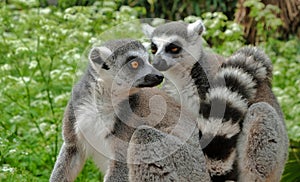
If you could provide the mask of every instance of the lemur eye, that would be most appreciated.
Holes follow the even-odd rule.
[[[130,64],[133,69],[137,69],[139,66],[139,62],[137,61],[132,61]]]
[[[177,47],[173,47],[175,48],[171,48],[171,52],[177,52],[179,48]]]
[[[176,45],[177,44],[170,43],[172,44],[169,44],[166,48],[166,52],[168,52],[173,54],[177,54],[181,51],[181,47]]]
[[[157,46],[153,43],[151,43],[151,53],[154,54],[157,52]]]
[[[110,69],[108,65],[105,63],[103,63],[102,68],[106,70],[109,70]]]

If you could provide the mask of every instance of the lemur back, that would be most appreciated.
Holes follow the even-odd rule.
[[[288,142],[281,110],[271,89],[272,65],[268,57],[261,51],[252,47],[247,47],[238,51],[225,61],[218,56],[212,57],[207,55],[203,49],[201,43],[201,36],[205,28],[200,20],[190,24],[179,22],[175,22],[167,23],[156,28],[146,25],[143,26],[144,31],[151,41],[151,50],[154,55],[153,66],[164,73],[165,77],[173,82],[179,93],[182,105],[195,115],[199,120],[199,128],[202,133],[202,143],[203,151],[207,159],[207,166],[213,181],[237,180],[242,181],[242,178],[252,181],[259,181],[275,174],[274,171],[278,171],[273,180],[278,181],[283,170],[284,162],[287,158],[287,150]],[[261,102],[267,102],[276,109],[274,118],[278,118],[272,123],[266,124],[267,122],[260,124],[262,131],[266,128],[272,128],[277,137],[266,134],[260,138],[256,139],[252,133],[252,128],[258,123],[262,121],[263,115],[269,113],[263,113],[258,114],[259,118],[249,119],[247,113],[250,112],[259,105],[265,105]],[[247,158],[248,154],[252,152],[251,150],[244,150],[241,148],[248,148],[252,141],[257,147],[259,142],[263,142],[268,137],[273,138],[269,141],[276,141],[276,147],[270,148],[273,144],[269,144],[265,146],[278,155],[272,159],[265,153],[256,153],[251,159]],[[259,164],[255,158],[263,154],[264,159],[275,160],[271,166],[267,163]],[[262,178],[258,168],[269,168],[271,172],[264,174]],[[242,165],[243,160],[252,162],[252,166],[247,169]],[[245,115],[247,123],[243,129]],[[246,140],[247,136],[252,138]],[[253,125],[248,123],[252,121]]]

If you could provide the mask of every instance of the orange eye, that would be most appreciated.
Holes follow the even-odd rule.
[[[178,47],[175,47],[170,50],[173,52],[177,52],[178,51]]]
[[[151,49],[151,53],[154,54],[157,52],[157,49]]]
[[[139,67],[139,63],[137,61],[133,61],[130,63],[132,68],[137,69]]]
[[[173,43],[169,44],[168,46],[166,46],[165,50],[167,53],[176,54],[180,53],[181,49],[181,47],[180,46]]]

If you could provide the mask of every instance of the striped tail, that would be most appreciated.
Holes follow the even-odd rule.
[[[208,168],[213,178],[220,180],[224,178],[232,171],[236,156],[236,145],[239,132],[240,133],[243,122],[243,120],[248,108],[248,101],[254,98],[259,84],[270,78],[272,74],[272,66],[271,62],[263,52],[253,47],[245,47],[234,54],[225,62],[221,66],[220,70],[217,72],[211,87],[206,95],[206,100],[202,101],[200,107],[200,115],[198,123],[202,133],[201,144],[202,142],[203,151],[207,158],[207,162]]]

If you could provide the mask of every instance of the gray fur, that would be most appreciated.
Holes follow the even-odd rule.
[[[136,92],[129,87],[131,85],[139,84],[144,81],[145,76],[151,74],[162,75],[150,65],[148,61],[148,55],[141,43],[133,40],[125,39],[126,40],[112,41],[107,43],[98,48],[93,48],[89,54],[90,63],[86,72],[82,79],[75,85],[72,92],[72,96],[65,111],[63,122],[63,136],[64,142],[49,181],[73,181],[82,168],[87,157],[91,156],[97,165],[104,171],[107,169],[107,157],[112,157],[122,161],[117,154],[114,156],[113,150],[117,148],[110,144],[114,141],[107,138],[114,127],[116,117],[114,113],[113,104],[111,98],[112,94],[117,94],[120,100],[129,96],[126,91],[125,97],[120,93],[113,92],[112,88],[114,79],[116,79],[117,87],[122,90],[128,88],[129,91]],[[135,71],[127,71],[126,66],[123,66],[126,58],[134,55],[144,62],[143,70]],[[128,178],[126,172],[118,176],[124,179]],[[109,66],[109,70],[101,69],[104,63]],[[111,171],[108,171],[107,177],[110,176]],[[102,51],[106,49],[111,51]],[[122,160],[126,162],[127,159]],[[111,52],[112,54],[106,55]]]
[[[167,80],[163,86],[166,92],[171,93],[171,96],[178,101],[181,100],[181,104],[185,107],[192,113],[198,114],[200,100],[196,86],[190,84],[193,82],[191,75],[192,70],[195,63],[198,62],[204,70],[204,76],[206,76],[208,80],[212,80],[215,73],[220,65],[225,60],[221,56],[205,51],[202,47],[202,34],[205,29],[203,23],[199,20],[192,24],[188,24],[183,22],[172,22],[161,25],[155,28],[153,27],[144,25],[143,30],[150,40],[154,43],[162,44],[162,49],[155,53],[153,63],[154,67],[163,72]],[[177,55],[167,54],[164,47],[173,42],[179,43],[183,50]],[[168,68],[167,70],[160,70],[160,63],[165,62]],[[194,24],[195,29],[188,31],[188,27]],[[148,32],[152,32],[150,36]],[[178,92],[174,91],[176,88]]]
[[[206,168],[204,156],[200,149],[199,136],[199,132],[194,118],[172,99],[168,97],[160,91],[155,89],[144,89],[139,93],[140,101],[143,103],[137,104],[136,113],[138,115],[144,115],[142,108],[147,108],[148,102],[151,101],[152,109],[151,109],[155,116],[159,116],[165,106],[162,106],[162,99],[166,102],[166,108],[163,117],[159,123],[152,117],[138,123],[142,123],[148,126],[139,126],[131,138],[128,151],[129,177],[130,181],[166,181],[170,180],[181,181],[188,179],[187,181],[199,181],[202,177],[204,181],[208,181],[209,177]],[[160,96],[156,100],[152,100],[157,96]],[[190,173],[190,177],[186,175]]]
[[[239,138],[239,142],[237,147],[238,151],[238,164],[240,173],[239,174],[239,181],[243,182],[254,181],[261,182],[268,181],[272,182],[279,181],[284,168],[284,164],[287,158],[287,151],[288,143],[286,135],[285,127],[281,124],[282,121],[273,107],[268,104],[264,102],[260,102],[252,105],[249,109],[245,118],[243,130]]]
[[[128,158],[130,166],[129,180],[133,182],[148,181],[186,181],[209,182],[210,179],[205,167],[206,166],[205,159],[200,149],[199,151],[200,146],[198,140],[198,130],[194,130],[193,134],[186,143],[176,137],[147,126],[140,126],[134,133],[131,140],[132,142],[129,147],[129,154]],[[156,143],[153,145],[149,145],[149,143]]]
[[[173,97],[198,118],[200,129],[205,133],[217,133],[216,129],[220,119],[213,118],[207,123],[211,123],[213,127],[208,127],[205,119],[198,112],[200,103],[210,103],[205,101],[210,94],[214,94],[206,87],[200,88],[204,85],[210,85],[215,80],[219,81],[223,79],[223,86],[217,82],[217,87],[224,87],[224,78],[229,76],[237,79],[240,85],[243,90],[235,90],[247,100],[235,97],[235,100],[239,101],[243,106],[248,105],[249,106],[255,103],[266,102],[275,109],[276,113],[272,112],[275,121],[274,125],[270,124],[260,125],[260,129],[271,128],[276,133],[278,138],[283,138],[281,146],[277,145],[272,149],[272,144],[266,143],[265,149],[279,150],[280,155],[276,158],[273,158],[269,155],[260,153],[251,156],[244,154],[242,148],[246,148],[249,143],[242,145],[248,134],[251,142],[263,141],[265,137],[270,137],[265,131],[264,135],[258,135],[262,138],[256,138],[248,132],[244,133],[242,139],[238,139],[238,144],[233,152],[238,153],[237,156],[246,156],[242,160],[234,156],[231,160],[238,159],[237,163],[239,165],[237,169],[232,169],[230,173],[226,175],[231,179],[237,180],[237,176],[239,176],[239,180],[243,181],[243,174],[250,173],[255,176],[251,178],[245,178],[251,181],[259,180],[259,177],[255,178],[258,173],[252,173],[258,166],[264,169],[264,176],[273,176],[275,171],[279,173],[276,177],[269,180],[279,181],[280,176],[285,162],[287,158],[288,141],[282,112],[278,103],[271,89],[272,71],[272,63],[266,54],[262,51],[254,47],[246,47],[239,50],[225,61],[222,57],[208,54],[203,50],[201,42],[201,34],[188,34],[188,27],[192,24],[187,24],[179,22],[172,22],[151,29],[152,35],[147,34],[153,43],[162,47],[155,52],[153,64],[157,69],[161,70],[169,81],[163,88],[172,89],[166,91]],[[220,169],[220,171],[214,171],[215,174],[222,173],[222,167],[229,169],[227,161],[221,161],[207,160],[208,168],[214,169]],[[165,52],[165,47],[174,41],[182,47],[182,51],[177,54],[172,54]],[[238,133],[242,130],[248,130],[243,128],[241,130],[233,124],[228,130],[226,135],[226,127],[222,126],[220,132],[226,136]],[[259,157],[266,161],[270,161],[274,159],[277,165],[273,171],[272,166],[267,162],[256,163],[256,157]],[[200,75],[201,68],[195,75],[194,69],[196,64],[200,64],[205,73]],[[246,168],[243,165],[243,161],[247,159],[253,166]],[[240,122],[243,122],[244,117],[247,110],[243,110]],[[216,93],[228,100],[229,98],[221,93]],[[227,68],[218,70],[221,64]],[[198,78],[197,82],[190,77],[196,76]],[[262,109],[262,113],[268,114],[266,110]],[[247,115],[245,120],[250,120],[249,116]],[[281,131],[274,129],[277,127],[281,128]],[[194,24],[202,25],[199,21]],[[210,138],[204,134],[203,138]],[[266,181],[268,178],[260,178]],[[237,70],[231,73],[230,70]],[[231,69],[231,65],[236,66]],[[208,79],[203,79],[204,75]],[[169,86],[171,82],[174,86]],[[244,73],[240,72],[240,68]],[[209,92],[206,96],[205,92]]]
[[[184,38],[187,38],[187,31],[186,26],[187,28],[187,23],[183,22],[171,22],[162,25],[156,28],[152,27],[149,25],[144,25],[143,30],[144,32],[148,31],[146,34],[150,39],[157,35],[161,35],[164,34],[169,36],[172,35],[178,35]]]
[[[196,169],[188,167],[195,164],[191,159],[189,162],[177,161],[172,162],[187,166],[184,168],[173,168],[172,173],[182,179],[185,173],[193,173],[195,170],[203,172],[199,176],[208,176],[204,163],[204,156],[198,150],[199,145],[198,130],[196,130],[196,119],[191,118],[189,113],[182,110],[180,105],[161,91],[154,89],[139,88],[142,87],[153,87],[161,82],[161,74],[149,64],[147,51],[143,47],[141,43],[133,40],[125,39],[127,40],[116,40],[92,49],[89,55],[89,66],[83,78],[74,86],[71,98],[65,111],[63,122],[63,137],[64,141],[50,178],[50,181],[74,181],[76,177],[84,165],[86,158],[91,157],[100,169],[104,172],[106,171],[104,181],[128,181],[128,174],[135,170],[128,167],[127,155],[132,156],[131,151],[127,152],[128,145],[136,128],[142,125],[146,125],[157,129],[156,133],[153,133],[153,138],[161,138],[157,133],[162,132],[161,135],[171,135],[162,145],[169,145],[173,143],[177,143],[178,148],[174,147],[170,154],[166,153],[158,162],[167,165],[174,160],[178,159],[172,153],[184,154],[192,158],[196,157],[203,162],[198,165]],[[138,61],[142,66],[135,70],[130,70],[130,59],[128,63],[128,57]],[[145,173],[136,173],[136,179],[143,179]],[[138,170],[147,171],[144,167]],[[147,139],[147,137],[139,139],[142,141]],[[149,150],[156,150],[150,146]],[[171,159],[166,162],[165,158]],[[137,140],[133,139],[133,143]]]

